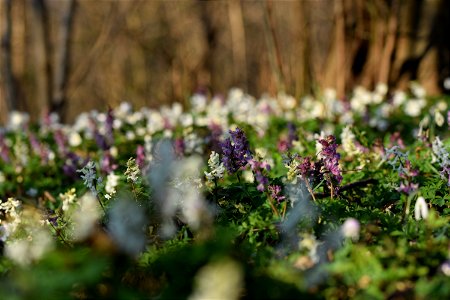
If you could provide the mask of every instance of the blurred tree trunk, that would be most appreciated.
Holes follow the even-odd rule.
[[[245,29],[243,20],[242,9],[240,0],[232,0],[228,2],[228,13],[231,35],[232,44],[233,60],[234,84],[240,83],[243,84],[243,88],[247,90],[247,71],[246,48]]]
[[[34,107],[40,114],[34,116],[37,117],[49,112],[52,100],[52,80],[51,55],[49,29],[49,22],[47,9],[44,0],[32,0],[32,21],[30,25],[32,34],[34,50],[35,66],[36,89],[36,95],[33,96],[35,105]]]
[[[5,92],[6,109],[9,111],[16,110],[18,106],[17,101],[15,87],[15,80],[12,67],[12,53],[11,49],[12,23],[12,0],[4,0],[3,5],[2,28],[4,28],[4,32],[2,33],[1,46],[2,52],[1,59],[2,57],[1,71],[2,75],[1,78],[3,82],[3,88]]]
[[[57,40],[56,49],[57,49],[55,63],[55,73],[54,82],[53,101],[51,107],[52,111],[58,112],[62,119],[65,120],[67,103],[66,94],[66,90],[70,65],[70,49],[73,25],[73,20],[76,8],[76,0],[66,0],[64,10],[60,19],[60,29],[59,36]]]

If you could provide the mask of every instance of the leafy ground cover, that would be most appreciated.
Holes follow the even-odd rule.
[[[315,98],[296,99],[284,94],[256,99],[235,88],[225,97],[192,96],[188,110],[178,104],[158,109],[134,109],[126,102],[115,108],[81,114],[72,125],[60,124],[56,115],[49,115],[38,124],[29,124],[27,114],[14,112],[9,123],[0,130],[0,236],[1,243],[0,272],[0,293],[6,299],[291,299],[303,297],[309,299],[444,299],[450,297],[450,264],[449,217],[450,209],[449,98],[429,98],[418,84],[412,84],[409,91],[388,93],[387,88],[381,84],[372,92],[359,87],[346,99],[340,101],[330,89]]]

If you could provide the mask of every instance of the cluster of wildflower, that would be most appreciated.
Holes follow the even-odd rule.
[[[340,154],[336,152],[338,146],[335,141],[335,136],[330,135],[325,139],[320,139],[319,142],[322,146],[321,155],[321,161],[323,165],[323,171],[328,172],[332,174],[331,178],[328,178],[329,183],[331,184],[331,180],[339,185],[342,180],[342,176],[341,171],[339,165]]]
[[[402,181],[399,186],[397,190],[406,194],[410,194],[418,189],[418,184],[414,183],[413,180],[418,174],[417,170],[412,168],[411,162],[408,158],[408,153],[404,153],[401,151],[399,146],[393,146],[393,147],[386,149],[384,159],[388,159],[387,163],[392,166],[393,170],[397,171]]]
[[[61,198],[62,203],[62,207],[61,207],[63,211],[68,211],[70,207],[71,204],[74,203],[74,202],[76,198],[76,190],[75,188],[71,188],[71,189],[64,193],[59,195],[60,200]]]
[[[359,154],[362,152],[360,148],[357,147],[355,143],[356,139],[355,135],[352,131],[350,126],[346,126],[343,130],[341,134],[342,148],[345,152],[347,155],[351,157]]]
[[[98,194],[97,192],[97,188],[96,186],[102,182],[102,177],[98,177],[96,173],[96,167],[94,161],[90,161],[81,169],[76,171],[83,174],[80,176],[84,181],[84,185],[88,188],[89,188],[92,193],[96,196]]]
[[[54,241],[48,228],[45,223],[39,210],[29,206],[26,206],[20,213],[21,222],[17,226],[14,231],[10,231],[10,236],[5,244],[4,255],[19,265],[25,266],[40,259],[46,253],[54,247]]]
[[[224,165],[221,161],[220,163],[220,158],[219,154],[214,151],[213,150],[208,161],[208,165],[210,170],[210,172],[206,172],[206,170],[204,173],[208,181],[214,181],[214,180],[222,178],[224,175],[225,169]]]
[[[286,198],[282,193],[282,189],[280,185],[269,185],[268,188],[269,193],[271,198],[279,203],[285,200]]]
[[[342,176],[339,164],[340,154],[337,153],[337,148],[338,146],[335,142],[335,136],[330,135],[323,139],[319,138],[318,141],[318,156],[319,160],[315,162],[309,157],[300,157],[296,155],[289,160],[285,165],[288,168],[287,179],[295,184],[298,177],[305,181],[305,182],[309,187],[316,182],[320,182],[325,178],[328,188],[332,190],[333,194],[337,194],[340,184],[342,180]]]
[[[2,217],[0,220],[0,241],[6,241],[9,235],[14,232],[21,222],[20,214],[18,209],[20,206],[20,201],[13,198],[8,198],[7,201],[0,203],[0,216]]]
[[[236,128],[236,130],[230,130],[229,132],[231,137],[227,138],[221,145],[223,153],[222,161],[228,172],[232,174],[236,172],[247,164],[250,159],[252,159],[252,155],[249,148],[249,144],[247,139],[244,133],[240,128]]]
[[[124,174],[125,174],[126,177],[128,182],[136,183],[138,181],[140,173],[140,171],[139,167],[136,162],[136,159],[132,158],[128,158],[130,159],[127,162],[127,169]]]
[[[436,137],[434,141],[432,143],[432,150],[435,156],[437,161],[442,169],[440,174],[443,179],[448,181],[447,182],[448,186],[450,186],[450,155],[449,153],[442,142],[439,137]]]
[[[113,173],[108,174],[106,181],[105,190],[106,193],[105,196],[106,199],[110,199],[117,193],[116,188],[119,182],[120,176],[117,175],[112,172]]]

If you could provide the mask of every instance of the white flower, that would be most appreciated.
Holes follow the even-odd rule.
[[[441,267],[441,271],[442,271],[444,275],[449,276],[450,276],[450,260],[448,260],[442,264]],[[449,86],[450,84],[450,79],[449,81]]]
[[[419,116],[422,110],[425,106],[426,105],[426,101],[424,99],[420,98],[421,99],[411,99],[405,103],[404,110],[404,112],[408,115],[412,117],[416,117]]]
[[[255,179],[252,171],[248,170],[244,170],[242,173],[243,178],[245,182],[252,183],[253,183]]]
[[[396,91],[393,96],[393,105],[396,107],[398,107],[402,105],[406,100],[406,94],[402,91]]]
[[[213,150],[208,161],[208,165],[211,171],[209,172],[204,172],[207,179],[210,181],[214,180],[214,178],[222,178],[224,174],[225,170],[223,163],[220,160],[219,154],[214,151]]]
[[[449,77],[445,78],[445,79],[443,83],[443,85],[446,90],[450,90],[450,77]]]
[[[189,296],[189,300],[218,299],[236,300],[240,298],[243,286],[244,276],[241,266],[233,260],[228,258],[223,258],[221,260],[209,263],[200,269],[196,275],[194,281],[194,288],[193,293]]]
[[[198,93],[192,96],[190,100],[191,107],[193,112],[198,113],[204,112],[207,106],[207,99],[205,95]]]
[[[18,111],[12,111],[10,114],[9,118],[8,127],[13,130],[17,130],[21,129],[24,125],[28,123],[29,119],[29,115],[27,113],[23,113]]]
[[[436,111],[434,117],[435,121],[437,126],[441,127],[444,123],[445,121],[443,116],[440,111]]]
[[[24,266],[39,259],[54,246],[52,237],[48,227],[44,226],[45,222],[42,222],[42,217],[37,210],[30,208],[26,208],[21,214],[22,222],[18,231],[21,234],[14,234],[14,236],[10,236],[6,242],[5,247],[5,255],[16,263]],[[13,231],[9,230],[9,234],[13,235]]]
[[[116,192],[116,188],[118,184],[120,177],[112,172],[107,176],[105,190],[108,194],[110,196],[114,195]]]
[[[72,203],[75,201],[76,197],[75,191],[76,192],[75,188],[73,188],[64,193],[65,194],[60,194],[59,196],[62,201],[62,209],[63,211],[67,211]]]
[[[354,142],[355,140],[355,136],[351,129],[349,125],[347,125],[343,130],[341,134],[342,148],[349,156],[353,156],[362,152],[357,148],[356,147]]]
[[[81,145],[82,141],[82,139],[79,133],[75,131],[71,131],[69,134],[68,142],[70,146],[75,147]]]
[[[360,229],[360,225],[359,221],[353,218],[348,218],[343,224],[341,227],[341,231],[342,235],[346,238],[349,238],[353,240],[358,240],[359,236]]]
[[[420,98],[424,98],[426,96],[426,92],[424,88],[419,84],[416,82],[412,82],[410,86],[412,92],[415,97]]]
[[[420,196],[416,201],[414,210],[415,214],[415,218],[418,222],[421,219],[426,219],[428,216],[428,206],[426,202],[425,201],[424,197]]]
[[[128,162],[127,163],[127,169],[124,174],[127,178],[127,181],[130,182],[136,183],[138,181],[140,173],[140,170],[134,158],[129,158]]]

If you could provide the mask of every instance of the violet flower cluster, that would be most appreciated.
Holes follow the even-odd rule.
[[[240,128],[236,128],[234,131],[230,130],[230,137],[225,140],[221,145],[223,154],[222,161],[228,172],[232,174],[236,172],[247,164],[249,160],[253,158],[250,150],[248,141],[244,133]]]
[[[322,147],[320,152],[318,161],[313,161],[310,156],[302,158],[297,156],[293,158],[296,162],[290,164],[294,169],[289,172],[294,173],[301,178],[310,186],[325,179],[328,188],[332,190],[334,194],[338,194],[339,186],[343,179],[339,165],[340,154],[336,152],[338,146],[335,141],[335,136],[330,135],[324,139],[319,139],[318,141]],[[288,173],[288,178],[293,175]]]
[[[319,142],[322,146],[321,155],[322,156],[321,161],[323,164],[324,168],[328,171],[333,175],[333,179],[339,184],[341,183],[342,179],[341,171],[339,167],[339,163],[340,155],[336,151],[338,146],[335,141],[336,140],[333,135],[329,135],[326,139],[320,139]]]
[[[270,185],[268,186],[268,190],[270,193],[270,197],[279,203],[285,200],[286,198],[282,193],[282,189],[280,185]]]

